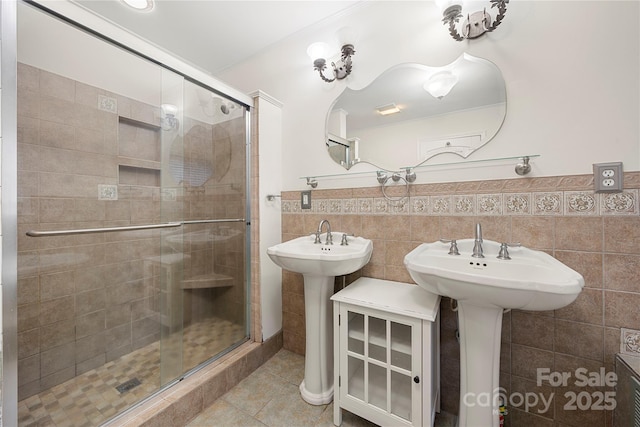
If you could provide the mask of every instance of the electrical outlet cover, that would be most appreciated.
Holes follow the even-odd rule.
[[[306,210],[311,209],[311,190],[306,190],[308,191],[302,191],[301,194],[301,209],[302,209]]]
[[[622,162],[613,162],[611,163],[603,163],[593,164],[594,188],[596,193],[606,193],[621,192],[623,189],[623,181],[624,175]]]

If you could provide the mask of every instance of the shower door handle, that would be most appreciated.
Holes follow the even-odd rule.
[[[245,222],[245,218],[236,218],[232,219],[219,219],[197,220],[192,220],[182,221],[181,224],[187,224],[185,225],[194,224],[199,224],[218,223],[239,222]]]
[[[186,224],[224,223],[229,222],[244,222],[245,218],[238,218],[234,219],[220,219],[198,220],[185,221],[143,225],[98,228],[76,229],[51,231],[41,231],[31,230],[25,233],[27,236],[34,237],[59,236],[108,232],[115,232],[139,230],[166,228],[172,228],[179,227]]]
[[[25,233],[27,236],[34,237],[59,236],[108,232],[116,232],[138,230],[166,228],[173,228],[182,226],[183,222],[168,222],[168,223],[141,225],[115,227],[95,228],[77,229],[50,231],[39,231],[31,230]]]

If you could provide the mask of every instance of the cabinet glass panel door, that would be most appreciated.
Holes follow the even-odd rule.
[[[370,316],[367,316],[368,322],[368,357],[375,360],[385,363],[387,360],[387,321],[385,320]]]
[[[347,368],[348,370],[347,393],[351,396],[363,401],[365,400],[364,364],[364,360],[349,355],[348,360],[348,364]]]
[[[367,385],[368,397],[367,401],[372,405],[381,409],[387,412],[387,370],[386,368],[370,362],[368,365],[368,380]]]
[[[411,407],[412,401],[411,397],[412,381],[411,377],[394,371],[391,371],[391,391],[390,389],[391,396],[391,413],[409,421],[412,421]]]
[[[348,314],[348,351],[359,355],[364,356],[364,315],[359,313],[349,311]]]
[[[391,365],[408,371],[412,369],[411,347],[412,343],[411,330],[412,329],[410,325],[403,324],[395,322],[391,322]]]
[[[390,321],[390,364],[391,376],[390,393],[391,397],[390,404],[390,411],[391,413],[409,421],[412,419],[412,383],[413,379],[412,340],[412,326],[406,324]]]
[[[341,309],[340,315],[348,320],[340,326],[347,349],[346,354],[342,360],[347,363],[341,369],[343,391],[349,398],[356,399],[370,410],[387,414],[395,420],[411,423],[421,418],[411,410],[420,406],[420,389],[421,361],[420,355],[421,335],[419,321],[414,322],[408,318],[387,313],[354,311],[351,307]]]

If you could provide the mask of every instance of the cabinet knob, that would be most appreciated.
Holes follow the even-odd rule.
[[[419,383],[420,382],[420,378],[417,376],[416,375],[413,379],[413,380],[415,383]]]

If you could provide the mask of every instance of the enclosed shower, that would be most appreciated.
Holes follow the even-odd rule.
[[[23,2],[18,6],[18,289],[18,416],[20,425],[46,424],[84,426],[101,424],[249,339],[249,220],[248,183],[249,106],[212,87],[113,44]]]

